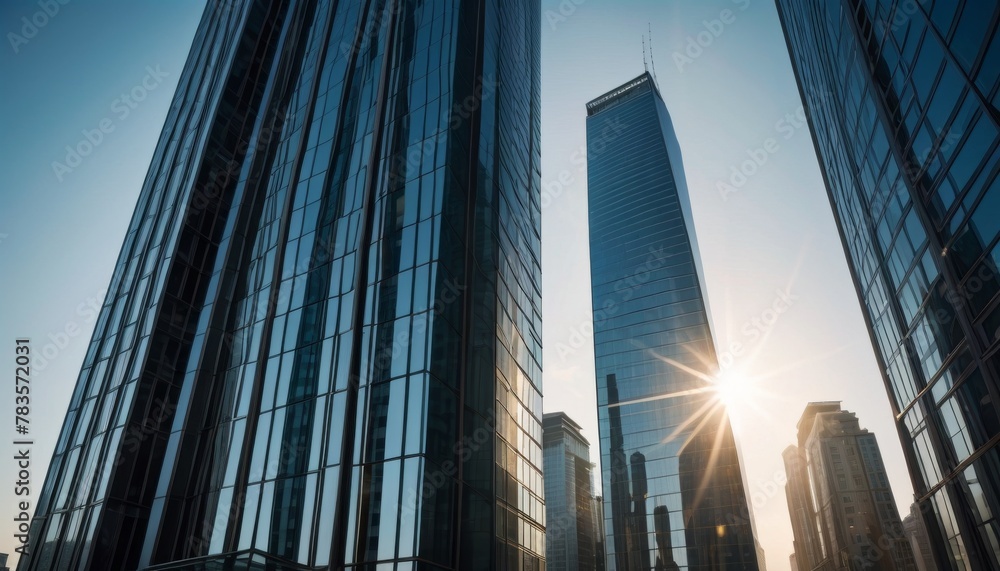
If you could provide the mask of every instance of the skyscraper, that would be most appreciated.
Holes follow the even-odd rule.
[[[1000,149],[996,148],[1000,129],[1000,35],[997,30],[1000,7],[994,2],[954,1],[835,0],[818,3],[777,0],[777,6],[833,211],[892,409],[922,516],[927,524],[939,569],[1000,569],[1000,437],[1000,246],[996,245],[1000,229]]]
[[[211,3],[203,16],[133,217],[73,395],[31,529],[31,555],[21,559],[20,570],[404,569],[447,569],[541,569],[544,565],[540,349],[539,8],[538,1],[342,2],[245,0]]]
[[[911,547],[914,556],[915,566],[917,571],[934,571],[936,567],[926,527],[914,503],[911,507],[910,513],[902,520],[903,528]]]
[[[593,511],[595,503],[591,488],[592,470],[589,453],[589,442],[580,434],[581,427],[564,413],[558,412],[543,415],[543,446],[546,518],[546,568],[550,571],[594,571],[596,559],[595,528],[594,519],[599,516]]]
[[[806,442],[810,433],[814,416],[820,412],[832,412],[840,409],[840,403],[829,402],[825,403],[809,403],[798,424],[798,437],[797,444],[790,445],[782,453],[786,476],[785,495],[793,532],[793,547],[797,565],[806,571],[811,571],[821,564],[825,558],[823,554],[825,547],[821,546],[820,527],[813,503],[813,493],[806,455]]]
[[[607,563],[605,550],[606,536],[604,510],[604,502],[602,496],[594,496],[593,501],[593,513],[595,548],[595,571],[606,571]]]
[[[855,414],[841,409],[839,403],[824,402],[808,404],[798,424],[798,446],[789,447],[784,454],[787,474],[786,493],[790,500],[788,506],[792,521],[797,565],[804,569],[823,571],[850,571],[864,569],[883,571],[915,571],[912,553],[897,511],[875,435],[861,428]]]
[[[758,570],[754,538],[739,458],[726,412],[710,390],[709,380],[718,368],[679,149],[668,113],[652,77],[646,73],[587,103],[587,144],[590,244],[601,459],[607,534],[606,554],[608,570],[719,569]]]

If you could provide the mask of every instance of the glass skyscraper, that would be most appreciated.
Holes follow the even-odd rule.
[[[668,113],[652,77],[646,73],[586,104],[590,246],[600,441],[606,533],[607,569],[619,571],[646,570],[758,570],[755,542],[740,462],[727,413],[710,386],[718,367],[679,148]]]
[[[1000,192],[998,134],[1000,127],[1000,5],[969,0],[834,0],[814,3],[778,0],[777,6],[835,218],[891,404],[916,495],[918,511],[926,522],[939,570],[1000,570],[1000,330]]]
[[[581,427],[563,412],[548,413],[543,416],[543,451],[545,480],[546,520],[546,568],[550,571],[595,571],[596,551],[594,500],[591,489],[592,477],[592,465],[590,461],[590,445],[580,432]]]
[[[536,0],[402,1],[226,0],[207,7],[162,132],[84,361],[39,502],[22,571],[86,570],[533,569],[544,569],[544,510],[542,489],[539,111],[540,7]]]

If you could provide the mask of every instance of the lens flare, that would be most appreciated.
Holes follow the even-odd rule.
[[[752,379],[733,369],[727,369],[719,372],[713,380],[714,390],[721,403],[730,411],[748,404],[754,398]]]

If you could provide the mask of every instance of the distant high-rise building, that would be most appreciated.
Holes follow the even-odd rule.
[[[812,485],[805,453],[805,444],[811,429],[814,415],[820,412],[832,412],[840,410],[840,403],[810,403],[798,424],[798,444],[787,447],[783,453],[783,458],[786,476],[785,494],[793,531],[793,545],[798,565],[805,570],[812,571],[824,561],[825,547],[821,546],[820,525],[814,510]]]
[[[606,571],[607,567],[606,562],[605,550],[606,538],[603,496],[594,496],[593,501],[592,519],[594,524],[595,560],[595,571]]]
[[[7,564],[9,555],[5,553],[0,553],[0,571],[11,571]]]
[[[883,571],[915,571],[913,557],[897,511],[875,435],[861,428],[855,414],[841,409],[839,403],[824,402],[808,404],[798,424],[798,445],[785,450],[784,457],[789,478],[786,488],[795,541],[796,564],[803,569],[822,571],[853,571],[861,569]]]
[[[755,539],[755,546],[759,568],[759,571],[766,571],[766,560],[765,553],[762,546],[760,545],[759,540]]]
[[[778,10],[834,215],[890,402],[920,508],[940,570],[995,570],[1000,569],[1000,329],[1000,36],[1000,6],[997,2],[901,0],[832,0],[821,2],[777,0]]]
[[[798,567],[796,554],[792,552],[789,556],[790,571],[799,571],[799,567]]]
[[[402,2],[211,0],[201,20],[100,313],[38,504],[22,571],[102,570],[525,569],[544,569],[541,372],[539,109],[540,93],[540,6],[537,0]]]
[[[594,570],[596,559],[594,498],[592,494],[592,466],[589,453],[589,442],[580,434],[581,427],[563,412],[543,415],[543,453],[546,520],[546,568],[550,571]]]
[[[917,505],[912,504],[910,513],[903,520],[902,524],[907,537],[910,543],[916,565],[917,571],[935,571],[937,568],[934,562],[932,550],[924,521],[920,516]]]
[[[727,413],[711,390],[709,381],[718,368],[680,151],[667,110],[651,75],[646,73],[587,103],[587,149],[590,243],[600,442],[607,536],[607,568],[619,571],[671,569],[704,570],[727,569],[758,570],[754,536],[739,458]]]

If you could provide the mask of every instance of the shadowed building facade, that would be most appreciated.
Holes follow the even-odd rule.
[[[646,73],[587,104],[587,145],[590,245],[600,441],[607,541],[606,556],[608,570],[758,570],[753,531],[740,464],[727,413],[708,387],[718,368],[679,149],[665,105],[651,76]]]
[[[1000,345],[1000,148],[1000,36],[998,32],[999,4],[969,0],[833,0],[826,2],[777,1],[777,6],[829,197],[915,489],[919,513],[925,520],[939,570],[1000,570]]]
[[[88,349],[31,528],[31,555],[21,559],[20,571],[84,570],[537,569],[545,567],[542,488],[539,114],[540,6],[532,0],[410,2],[394,1],[245,0],[209,3],[196,34]]]

